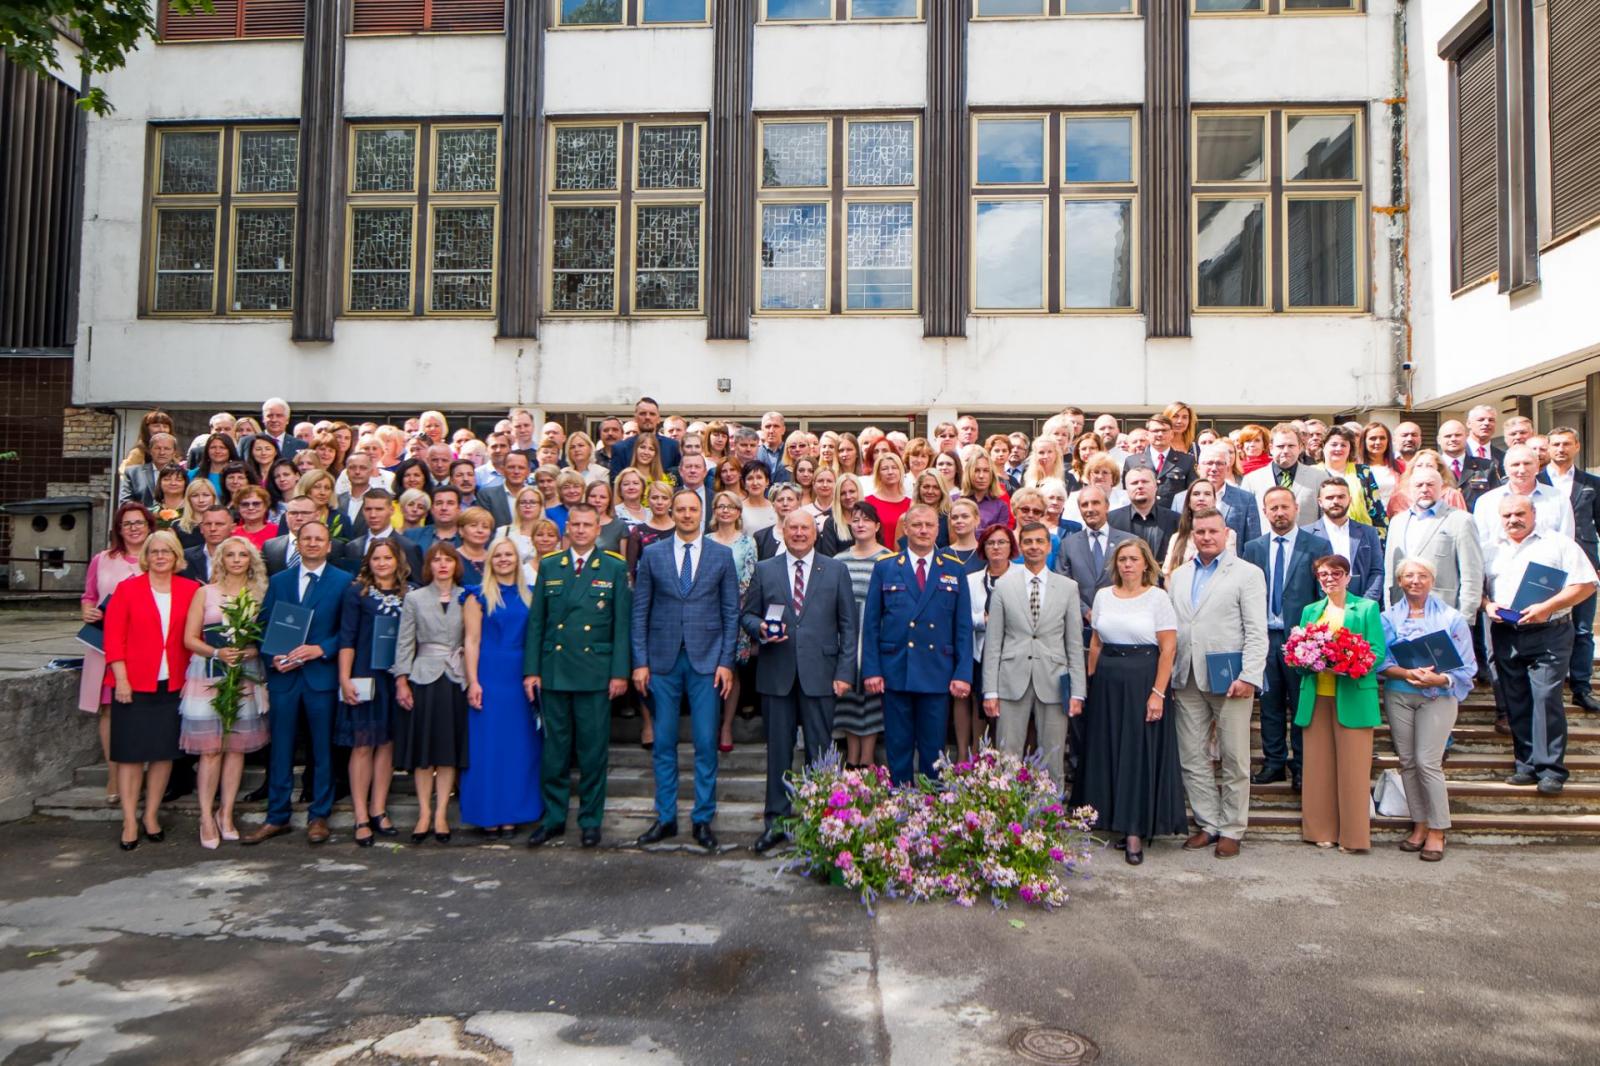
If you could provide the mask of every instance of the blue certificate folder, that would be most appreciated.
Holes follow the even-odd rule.
[[[375,670],[388,670],[395,664],[399,620],[397,616],[379,614],[373,617],[373,626],[371,656],[371,668]]]
[[[260,646],[260,654],[267,658],[283,655],[306,643],[313,612],[309,607],[292,604],[280,600],[275,604]]]
[[[1412,640],[1394,642],[1389,649],[1397,665],[1407,669],[1431,668],[1442,674],[1465,666],[1448,632],[1442,630],[1425,634]]]
[[[102,613],[102,620],[98,622],[85,623],[76,634],[76,639],[87,646],[99,652],[104,652],[104,627],[103,616],[109,604],[111,597],[107,596],[99,603],[98,608]]]
[[[1238,678],[1242,671],[1242,652],[1208,653],[1206,660],[1208,679],[1208,691],[1214,694],[1222,695],[1226,693],[1234,680]]]
[[[1063,713],[1068,709],[1072,695],[1071,677],[1070,672],[1065,672],[1059,677],[1058,683],[1061,702]]]
[[[1496,612],[1502,621],[1514,624],[1520,622],[1521,612],[1533,605],[1544,601],[1556,595],[1566,586],[1568,576],[1565,571],[1541,564],[1530,562],[1527,566],[1509,610],[1501,609]]]

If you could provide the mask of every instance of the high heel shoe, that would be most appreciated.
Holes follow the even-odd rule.
[[[146,829],[142,829],[143,835],[145,839],[152,843],[160,843],[164,841],[165,837],[164,830],[159,830],[152,832]]]
[[[433,834],[438,843],[443,844],[448,844],[452,836],[452,831],[448,830],[442,832],[435,830]]]
[[[1144,852],[1142,846],[1139,850],[1129,849],[1125,850],[1125,860],[1128,865],[1137,866],[1142,864],[1144,860]]]
[[[352,836],[356,847],[369,848],[375,845],[375,835],[370,835],[366,838],[361,838],[358,836]],[[352,830],[357,831],[364,828],[372,830],[372,822],[363,822],[361,823],[356,823]]]
[[[410,842],[414,845],[419,845],[427,841],[433,833],[431,831],[413,832],[410,835]]]
[[[119,834],[119,846],[122,851],[126,852],[130,852],[138,847],[140,842],[140,838],[137,834],[132,841],[121,840]]]
[[[736,749],[733,743],[719,743],[718,747],[718,751],[723,754],[731,753]]]
[[[220,846],[221,840],[221,834],[220,827],[213,818],[211,825],[217,835],[208,840],[205,836],[202,828],[199,840],[201,848],[208,850],[215,850]]]
[[[368,824],[378,836],[393,837],[398,836],[398,831],[389,819],[387,812],[380,812],[372,815]]]

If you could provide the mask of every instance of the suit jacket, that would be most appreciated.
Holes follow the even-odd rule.
[[[888,690],[919,693],[946,693],[952,680],[970,683],[973,667],[970,596],[964,566],[958,557],[935,549],[923,588],[918,589],[915,567],[908,552],[898,552],[878,560],[873,570],[863,611],[861,674],[863,678],[882,677]]]
[[[1217,569],[1204,588],[1198,604],[1191,605],[1191,594],[1197,563],[1192,559],[1176,569],[1167,587],[1177,618],[1177,644],[1172,676],[1173,687],[1185,686],[1192,676],[1197,687],[1209,692],[1208,654],[1242,652],[1242,665],[1239,678],[1261,690],[1268,648],[1266,580],[1261,570],[1227,551],[1217,561]]]
[[[1036,701],[1053,705],[1061,704],[1060,678],[1064,673],[1070,677],[1070,698],[1085,699],[1087,690],[1081,605],[1077,583],[1065,575],[1045,569],[1044,599],[1036,627],[1030,617],[1028,584],[1032,576],[1023,566],[1012,566],[997,582],[990,597],[983,660],[984,698],[992,692],[1004,700],[1022,700],[1031,684]]]
[[[811,568],[804,593],[803,612],[796,614],[793,604],[792,561],[786,552],[758,562],[743,600],[741,625],[761,650],[756,657],[756,689],[761,695],[786,696],[797,687],[809,698],[833,698],[833,681],[855,683],[858,620],[850,574],[846,564],[813,551]],[[783,622],[787,629],[787,640],[762,643],[763,626],[768,607],[783,604]]]
[[[1467,455],[1463,461],[1463,470],[1459,486],[1463,494],[1467,508],[1470,512],[1479,496],[1503,483],[1504,479],[1501,468],[1504,452],[1496,452],[1496,459],[1489,460]]]
[[[260,613],[265,625],[270,623],[274,606],[280,599],[292,604],[304,604],[312,609],[312,619],[306,642],[321,647],[322,656],[287,672],[279,672],[267,658],[267,690],[274,699],[290,695],[302,686],[314,692],[335,692],[338,686],[336,656],[339,649],[344,592],[352,579],[348,572],[337,567],[330,561],[325,567],[309,598],[302,602],[300,595],[300,566],[289,567],[270,578]]]
[[[1399,564],[1412,554],[1432,564],[1436,574],[1435,591],[1441,600],[1470,620],[1481,610],[1484,578],[1483,554],[1475,522],[1469,513],[1438,502],[1433,519],[1420,519],[1411,508],[1396,514],[1391,521],[1387,539],[1384,569],[1388,586],[1387,603],[1394,603],[1402,595],[1394,579]],[[1412,536],[1412,524],[1419,521],[1425,525]],[[1407,544],[1416,540],[1413,551],[1407,552]]]
[[[1316,505],[1317,493],[1321,483],[1327,479],[1327,471],[1301,461],[1296,467],[1292,486],[1301,516],[1309,517],[1319,513]],[[1264,494],[1277,485],[1278,470],[1274,461],[1267,464],[1248,474],[1241,481],[1241,487],[1255,498],[1258,511],[1259,527],[1263,535],[1268,529],[1264,508]]]
[[[758,561],[769,560],[786,549],[784,544],[777,534],[777,526],[772,526],[758,531],[752,538],[756,551]]]
[[[156,469],[153,464],[146,463],[128,468],[124,471],[120,484],[118,495],[118,504],[131,499],[148,507],[153,507],[158,486]]]
[[[1320,587],[1314,575],[1313,564],[1315,559],[1332,553],[1331,545],[1323,538],[1302,530],[1297,535],[1287,563],[1282,594],[1282,620],[1285,634],[1297,625],[1305,606],[1319,597]],[[1269,604],[1268,615],[1270,623],[1271,574],[1270,570],[1274,536],[1270,531],[1243,546],[1242,557],[1259,568],[1264,578],[1264,602]]]
[[[633,663],[663,674],[674,667],[680,649],[687,652],[692,669],[701,674],[711,675],[718,667],[733,667],[739,614],[739,591],[732,550],[706,537],[701,537],[690,590],[686,597],[680,590],[679,575],[681,553],[675,532],[646,547],[641,553],[635,575],[631,638]]]
[[[103,623],[103,644],[106,663],[123,662],[132,691],[148,693],[156,691],[162,656],[166,657],[168,669],[167,686],[174,693],[183,686],[190,656],[183,639],[192,598],[201,590],[201,584],[177,574],[171,577],[167,637],[162,639],[160,617],[147,572],[130,576],[116,587],[106,608]]]
[[[1386,644],[1380,604],[1351,594],[1347,599],[1343,627],[1367,640],[1376,658],[1375,667],[1361,678],[1337,676],[1335,697],[1337,723],[1347,728],[1371,728],[1383,724],[1380,707],[1378,667],[1386,657]],[[1305,671],[1301,678],[1295,725],[1304,728],[1311,724],[1316,696],[1317,674]],[[1304,607],[1299,624],[1307,626],[1319,620],[1329,604],[1325,597]]]
[[[1177,513],[1158,503],[1150,513],[1154,526],[1144,526],[1141,534],[1150,546],[1158,562],[1165,559],[1169,543],[1181,521]],[[1134,510],[1132,504],[1109,511],[1107,523],[1111,528],[1133,533]]]
[[[1173,508],[1173,502],[1197,477],[1195,458],[1189,454],[1169,448],[1157,473],[1157,501],[1162,508]],[[1122,467],[1124,480],[1130,470],[1143,468],[1156,471],[1148,449],[1129,456]]]
[[[1262,531],[1260,508],[1253,496],[1239,485],[1225,484],[1218,500],[1218,509],[1223,515],[1227,526],[1235,532],[1236,544],[1243,545],[1260,536]]]
[[[1574,514],[1574,539],[1583,550],[1592,564],[1600,563],[1600,478],[1575,466],[1569,499],[1572,505]],[[1553,484],[1547,473],[1542,470],[1537,479],[1546,484]]]
[[[637,440],[636,436],[622,439],[612,446],[609,464],[610,477],[612,481],[631,464]],[[681,458],[681,451],[678,441],[657,432],[659,451],[658,459],[663,470],[672,470],[679,466]]]
[[[475,495],[476,505],[488,510],[493,517],[495,528],[511,524],[512,519],[512,501],[502,485],[480,488]]]
[[[275,437],[264,432],[260,435],[272,440],[279,448],[279,458],[292,458],[294,454],[305,449],[307,445],[298,438],[287,432],[280,438]]]
[[[1109,566],[1095,567],[1088,532],[1086,528],[1063,539],[1057,552],[1055,569],[1073,580],[1077,586],[1087,626],[1087,616],[1096,594],[1111,584]],[[1104,555],[1108,563],[1116,545],[1135,536],[1130,532],[1113,528],[1108,525],[1104,530],[1107,542]]]
[[[575,575],[573,554],[570,550],[550,553],[539,561],[525,643],[524,676],[540,676],[542,687],[551,691],[603,692],[612,679],[627,679],[631,670],[629,630],[632,605],[626,562],[617,554],[594,550],[585,563],[583,577]]]
[[[421,554],[425,556],[427,551],[438,539],[437,529],[431,523],[414,529],[404,531],[402,535],[412,539],[417,546]],[[449,538],[445,538],[446,542],[457,548],[462,544],[458,533]]]
[[[398,532],[393,532],[386,538],[399,549],[406,560],[410,570],[408,583],[412,588],[428,582],[431,578],[422,574],[423,553],[414,540]],[[364,562],[367,550],[371,542],[371,533],[365,533],[343,545],[339,566],[352,574],[358,574]]]
[[[1382,539],[1372,526],[1350,520],[1346,527],[1350,535],[1351,557],[1351,579],[1348,590],[1351,595],[1357,595],[1383,605],[1385,584],[1385,549]],[[1309,532],[1332,543],[1327,535],[1325,518],[1318,518],[1317,522],[1301,527],[1302,532]]]
[[[203,584],[208,583],[211,577],[210,552],[203,544],[186,549],[184,553],[185,565],[183,576]]]
[[[273,576],[283,571],[288,567],[288,551],[293,539],[287,535],[279,535],[269,539],[263,544],[261,552],[269,577]]]

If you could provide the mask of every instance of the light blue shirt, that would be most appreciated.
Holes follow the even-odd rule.
[[[1204,593],[1205,589],[1218,570],[1223,553],[1219,553],[1209,564],[1203,564],[1198,555],[1192,560],[1194,567],[1194,576],[1190,594],[1191,609],[1197,607]]]
[[[1409,604],[1403,597],[1384,611],[1381,617],[1387,648],[1399,641],[1409,641],[1433,632],[1444,631],[1449,633],[1454,647],[1463,664],[1462,668],[1446,672],[1450,680],[1449,687],[1419,688],[1406,681],[1390,678],[1382,679],[1386,688],[1395,691],[1420,694],[1429,698],[1451,697],[1459,701],[1470,693],[1477,670],[1470,629],[1464,617],[1434,594],[1429,594],[1422,618],[1411,618]],[[1379,672],[1398,665],[1390,651],[1378,667]]]

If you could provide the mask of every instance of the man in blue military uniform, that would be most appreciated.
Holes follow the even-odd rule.
[[[878,561],[874,568],[864,609],[861,670],[867,692],[882,695],[886,755],[894,783],[911,782],[915,768],[925,775],[936,776],[935,763],[944,753],[950,698],[969,695],[972,669],[972,626],[968,587],[960,558],[936,550],[938,516],[930,506],[919,504],[910,508],[899,525],[906,538],[906,549]]]

